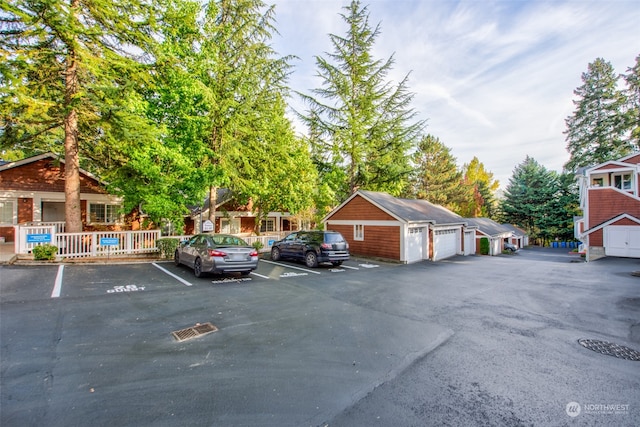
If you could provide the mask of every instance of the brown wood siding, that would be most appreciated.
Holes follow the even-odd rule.
[[[612,169],[618,169],[622,167],[620,165],[612,164],[608,164],[610,165],[605,165],[596,169],[591,173],[595,172],[604,171]]]
[[[594,232],[589,235],[589,240],[588,245],[591,246],[597,246],[601,247],[604,246],[603,243],[603,230],[601,229]]]
[[[374,226],[364,225],[364,241],[354,241],[354,225],[332,225],[330,220],[326,229],[340,232],[349,244],[351,254],[354,255],[383,258],[393,260],[400,260],[400,226]]]
[[[17,209],[17,221],[19,225],[24,223],[33,221],[33,198],[20,198],[16,200],[18,204]]]
[[[15,237],[15,230],[12,225],[9,227],[0,227],[0,237],[5,237],[5,242],[14,242]]]
[[[640,218],[640,201],[620,193],[612,189],[603,188],[601,189],[594,189],[589,191],[589,227],[591,228],[596,226],[621,214],[626,213],[635,217]]]
[[[240,225],[241,233],[253,233],[255,229],[255,217],[241,217]]]
[[[330,217],[329,221],[334,220],[395,220],[397,219],[372,204],[361,196],[357,195]]]
[[[8,169],[0,173],[0,187],[5,190],[24,191],[37,191],[60,192],[64,193],[64,164],[55,161],[51,159],[43,159],[38,161]],[[107,192],[98,181],[85,175],[80,174],[80,189],[81,193],[100,194],[107,194]]]

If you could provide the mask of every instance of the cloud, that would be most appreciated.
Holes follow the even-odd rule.
[[[564,119],[573,112],[573,90],[582,84],[581,75],[589,63],[600,57],[610,61],[618,73],[625,73],[640,52],[640,9],[636,0],[546,1],[524,1],[372,0],[361,4],[368,5],[370,25],[381,23],[381,32],[372,53],[377,59],[385,59],[393,55],[396,62],[388,78],[397,83],[409,73],[409,90],[415,93],[413,107],[428,124],[426,131],[436,136],[450,148],[461,164],[469,162],[475,155],[505,186],[516,165],[529,155],[548,168],[559,171],[568,159],[564,137]],[[276,0],[277,25],[282,35],[275,46],[281,54],[297,54],[300,58],[291,79],[292,88],[306,93],[318,85],[314,58],[332,50],[328,34],[344,35],[346,28],[339,14],[348,1],[324,0]],[[298,100],[291,100],[294,108],[303,108]]]

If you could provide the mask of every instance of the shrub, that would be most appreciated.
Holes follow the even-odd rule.
[[[484,237],[480,239],[480,253],[483,255],[488,255],[490,251],[490,246],[489,239],[485,237]]]
[[[256,240],[256,241],[252,243],[252,247],[258,251],[264,247],[262,246],[264,246],[262,242],[258,240]]]
[[[175,250],[176,250],[180,243],[177,238],[161,238],[156,241],[156,244],[162,257],[165,258],[172,258],[174,254]]]
[[[41,245],[35,246],[32,250],[34,256],[34,260],[55,260],[57,254],[58,248],[57,246],[49,244],[45,244]]]

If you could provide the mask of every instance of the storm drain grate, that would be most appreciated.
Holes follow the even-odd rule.
[[[622,359],[636,361],[640,361],[640,351],[635,350],[630,348],[605,341],[585,339],[578,340],[579,344],[586,348],[599,353],[616,357]]]
[[[219,329],[210,323],[199,324],[198,322],[195,326],[172,332],[173,337],[178,341],[183,341],[201,336],[210,333],[215,332]]]

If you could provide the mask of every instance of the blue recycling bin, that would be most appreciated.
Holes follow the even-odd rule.
[[[554,242],[556,241],[552,242],[552,247],[554,248],[558,248],[558,242]]]

